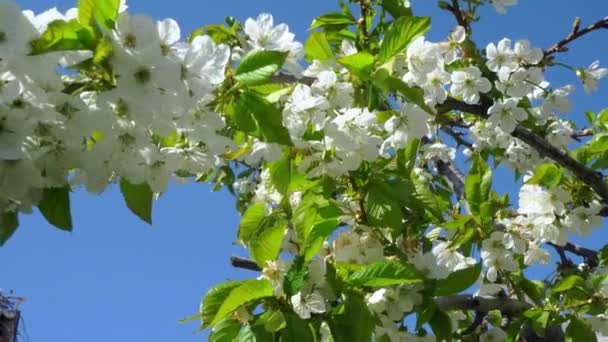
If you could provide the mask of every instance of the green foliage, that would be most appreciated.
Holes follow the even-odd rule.
[[[4,213],[0,219],[0,246],[4,245],[10,238],[14,233],[18,227],[19,223],[18,220],[18,216],[16,212],[10,211]]]
[[[121,178],[120,185],[121,192],[128,208],[141,219],[149,224],[152,224],[152,209],[153,197],[154,195],[150,187],[147,183],[133,184],[124,178]]]
[[[372,333],[375,325],[373,317],[368,308],[364,299],[361,295],[353,292],[354,293],[346,293],[341,303],[331,314],[331,318],[328,322],[333,338],[335,342],[367,342],[372,340]]]
[[[526,184],[538,184],[546,187],[549,189],[555,188],[561,184],[563,177],[563,169],[560,167],[553,163],[545,163],[538,166],[535,171],[533,177],[527,180]]]
[[[289,270],[285,276],[284,283],[284,289],[288,296],[290,297],[300,291],[308,274],[308,268],[303,257],[296,257],[292,265]]]
[[[320,249],[324,241],[338,228],[339,220],[334,218],[328,220],[322,221],[313,225],[302,248],[302,253],[304,257],[307,261],[312,259],[314,256]]]
[[[381,68],[374,73],[373,78],[373,83],[381,89],[387,92],[395,91],[396,92],[409,102],[414,104],[423,110],[432,115],[435,113],[424,101],[424,95],[422,89],[408,86],[407,84],[398,78],[390,75],[386,69]]]
[[[374,56],[366,52],[359,52],[354,54],[343,57],[337,60],[338,63],[346,68],[355,76],[364,81],[370,80],[373,67],[374,63]]]
[[[221,321],[214,326],[209,336],[209,342],[232,342],[235,340],[241,329],[241,323],[232,319],[228,318]]]
[[[304,45],[305,53],[305,57],[307,61],[311,62],[314,60],[318,60],[324,62],[333,58],[334,56],[328,41],[326,37],[326,33],[315,31],[310,34]]]
[[[31,43],[32,50],[32,54],[40,54],[52,51],[73,50],[94,50],[97,42],[94,31],[89,27],[82,24],[75,19],[68,21],[57,20],[50,23],[46,31],[37,39]]]
[[[288,52],[261,50],[253,50],[244,56],[242,60],[237,67],[235,71],[235,78],[241,83],[247,85],[253,85],[262,84],[268,81],[282,66],[287,58]]]
[[[575,342],[580,341],[593,342],[597,341],[597,337],[591,326],[588,322],[581,318],[574,316],[570,319],[570,322],[565,332],[566,342]]]
[[[205,328],[211,325],[212,322],[216,321],[215,319],[220,308],[226,299],[230,294],[232,290],[236,288],[242,284],[242,282],[236,281],[228,281],[215,286],[209,290],[201,302],[200,309],[201,327]]]
[[[435,310],[433,315],[428,322],[430,326],[438,341],[452,341],[452,335],[451,337],[452,327],[452,322],[449,316],[444,312],[440,310]]]
[[[319,16],[313,20],[312,25],[311,23],[310,29],[330,27],[333,26],[343,26],[347,25],[356,24],[356,20],[351,16],[347,14],[338,12],[332,12]]]
[[[478,279],[482,268],[480,263],[475,266],[460,270],[450,273],[448,277],[444,279],[438,280],[436,286],[435,295],[439,296],[455,294],[465,290],[471,287]]]
[[[390,13],[393,18],[398,19],[404,17],[411,16],[412,12],[410,8],[404,6],[403,0],[382,0],[381,5],[383,9]]]
[[[63,230],[70,231],[72,230],[72,223],[70,205],[70,199],[69,195],[70,189],[67,187],[62,187],[60,188],[45,188],[42,194],[42,198],[38,206],[40,211],[47,221],[56,227]]]
[[[287,145],[291,145],[291,141],[287,130],[282,124],[282,112],[271,103],[257,95],[251,91],[246,91],[238,97],[235,107],[235,120],[239,129],[252,135],[266,142],[272,142]]]
[[[372,264],[361,269],[352,274],[348,281],[355,286],[362,287],[381,287],[393,285],[418,283],[424,280],[421,274],[417,271],[415,267],[411,265],[396,261],[381,261]]]
[[[386,62],[391,58],[405,49],[411,41],[420,36],[425,34],[431,27],[431,22],[429,17],[402,16],[392,22],[385,34],[380,49],[378,56],[378,60],[381,64]]]
[[[470,170],[466,178],[465,187],[465,197],[469,204],[472,212],[476,214],[481,214],[481,205],[490,199],[490,195],[492,183],[492,172],[481,156],[477,155],[473,157],[473,162]]]
[[[241,282],[238,286],[234,287],[222,302],[210,324],[213,325],[219,322],[232,312],[245,305],[251,304],[258,301],[263,298],[272,297],[273,291],[269,282],[265,280],[246,280]]]
[[[275,260],[278,256],[285,231],[287,227],[287,223],[286,220],[278,219],[273,226],[265,227],[260,231],[257,231],[249,243],[249,246],[251,251],[251,255],[260,267],[263,267],[265,261],[271,260]]]
[[[104,29],[106,30],[110,30],[114,28],[120,4],[120,0],[78,0],[78,20],[82,25],[94,27],[96,23]]]

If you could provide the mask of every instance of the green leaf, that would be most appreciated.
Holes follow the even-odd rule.
[[[417,283],[423,281],[422,275],[418,272],[414,266],[396,261],[380,261],[367,266],[353,273],[350,277],[348,281],[356,286],[379,287],[402,284]]]
[[[203,35],[208,35],[217,44],[229,44],[234,43],[239,41],[233,29],[229,28],[222,24],[210,24],[193,31],[189,36],[187,41],[191,43],[196,37]]]
[[[1,215],[0,220],[0,246],[4,245],[10,238],[14,233],[18,227],[19,224],[18,220],[18,216],[17,212],[8,211],[10,212],[5,212]]]
[[[209,290],[201,302],[200,309],[201,326],[203,329],[208,327],[215,319],[218,311],[228,296],[230,295],[231,291],[241,285],[242,281],[228,281],[215,286]]]
[[[303,257],[299,256],[296,258],[285,276],[284,283],[284,290],[289,297],[299,292],[303,285],[305,279],[308,274],[308,268]]]
[[[283,65],[288,55],[288,52],[265,50],[252,50],[241,61],[235,71],[235,78],[240,82],[246,85],[255,85],[267,82]]]
[[[84,25],[94,26],[95,20],[103,29],[110,30],[114,28],[116,19],[118,16],[118,12],[120,4],[120,0],[79,0],[78,5],[78,21]]]
[[[478,280],[482,268],[480,263],[475,266],[460,270],[450,273],[448,277],[437,281],[435,293],[436,296],[442,296],[454,294],[459,293],[467,289],[473,285]]]
[[[389,27],[384,36],[378,57],[380,64],[384,63],[397,54],[403,51],[411,41],[420,36],[425,34],[431,27],[431,22],[429,17],[423,17],[403,16],[393,22]]]
[[[233,289],[223,302],[217,311],[217,313],[211,323],[212,325],[217,323],[234,311],[243,306],[257,301],[261,299],[273,296],[273,290],[268,280],[245,280],[237,287]]]
[[[47,221],[56,227],[63,230],[70,231],[72,230],[72,223],[70,207],[69,188],[67,187],[62,187],[60,188],[45,188],[43,191],[42,198],[38,206],[40,211]]]
[[[257,232],[269,225],[269,220],[266,215],[266,206],[264,202],[257,202],[248,207],[243,215],[239,224],[238,237],[239,240],[242,244],[247,245]]]
[[[602,153],[608,151],[608,134],[601,134],[603,135],[598,135],[593,138],[588,144],[587,151],[590,153]]]
[[[327,321],[335,342],[365,342],[372,341],[372,333],[375,326],[374,319],[361,295],[353,292],[354,293],[346,293],[343,298],[342,302],[332,313],[329,320]]]
[[[51,51],[78,50],[94,50],[96,43],[96,39],[93,32],[90,27],[84,26],[75,19],[68,21],[56,20],[50,23],[46,31],[37,39],[31,42],[32,54],[40,54]]]
[[[607,244],[599,250],[598,254],[599,264],[602,265],[607,265],[608,263],[608,244]]]
[[[246,132],[250,133],[265,142],[273,142],[289,146],[292,145],[288,131],[282,124],[282,112],[271,103],[252,92],[249,91],[242,94],[238,98],[235,109],[240,117],[241,124],[237,121],[239,128]],[[244,122],[248,123],[246,127],[241,126]],[[251,128],[250,125],[256,125]]]
[[[374,74],[373,79],[374,84],[384,91],[387,92],[396,91],[404,97],[407,101],[416,105],[423,110],[431,115],[435,115],[434,111],[425,103],[423,90],[416,87],[411,87],[397,77],[391,76],[387,70],[383,68],[379,68]]]
[[[274,162],[268,163],[268,167],[270,174],[270,179],[273,186],[277,192],[284,196],[288,194],[288,190],[291,180],[291,155],[289,150],[284,150],[282,156],[279,160]]]
[[[570,322],[566,330],[566,342],[576,342],[580,341],[591,342],[597,342],[597,335],[593,330],[591,325],[586,321],[578,317],[573,316],[570,320]]]
[[[121,178],[120,183],[120,188],[128,208],[141,219],[149,224],[152,224],[152,213],[153,193],[148,184],[147,183],[133,184],[124,178]]]
[[[365,201],[367,210],[367,217],[370,225],[381,228],[388,228],[394,231],[398,232],[403,230],[401,207],[401,203],[387,194],[383,189],[378,186],[372,186],[368,191]]]
[[[333,12],[329,13],[317,17],[313,21],[309,29],[313,29],[325,26],[333,26],[335,25],[344,26],[357,23],[353,17],[343,13],[337,12]]]
[[[423,325],[429,321],[434,315],[438,308],[434,301],[431,299],[426,299],[419,308],[418,315],[417,313],[416,328],[417,330],[421,329]]]
[[[452,341],[452,323],[450,317],[444,312],[440,310],[436,310],[433,315],[429,321],[429,324],[432,330],[436,337],[437,341]]]
[[[334,56],[328,41],[324,33],[322,32],[315,31],[310,34],[304,45],[305,55],[305,59],[310,62],[314,60],[318,60],[324,62],[334,57]]]
[[[479,214],[480,210],[481,204],[488,201],[490,199],[490,195],[492,182],[492,172],[481,156],[477,155],[473,157],[473,162],[469,172],[466,178],[465,187],[465,197],[470,205],[471,211],[475,214]]]
[[[209,336],[209,342],[233,342],[236,338],[240,331],[242,326],[240,322],[229,318],[226,318],[219,322],[213,327],[212,331]]]
[[[322,196],[307,191],[302,197],[302,200],[294,210],[293,213],[293,222],[299,241],[307,241],[313,227],[317,224],[326,220],[337,219],[342,215],[342,211],[332,203]]]
[[[281,331],[281,337],[280,341],[284,341],[313,342],[317,341],[315,334],[309,321],[301,319],[300,317],[293,313],[285,313],[286,324],[286,328]]]
[[[388,12],[394,19],[398,19],[405,16],[411,16],[412,12],[410,8],[404,6],[404,0],[383,0],[381,4],[382,8]]]
[[[236,342],[275,342],[272,334],[264,330],[264,328],[259,326],[252,326],[246,323],[242,328],[237,336],[233,341]]]
[[[362,80],[370,80],[373,67],[374,63],[374,56],[366,52],[359,52],[354,54],[343,57],[337,60],[338,63],[343,66],[347,69],[354,75]]]
[[[277,310],[270,310],[272,311],[267,311],[262,314],[256,321],[255,326],[263,326],[266,331],[273,333],[277,332],[281,330],[286,327],[286,322],[285,315],[281,311]]]
[[[563,169],[555,164],[553,163],[545,163],[538,166],[535,171],[533,177],[527,180],[526,184],[539,184],[548,188],[549,189],[555,188],[560,185],[563,178]]]
[[[580,289],[586,292],[586,283],[584,278],[578,275],[568,275],[557,283],[552,287],[552,293],[559,293],[567,291],[573,289]]]
[[[257,233],[251,240],[249,245],[252,257],[260,267],[263,267],[265,262],[269,260],[275,260],[278,256],[283,238],[287,227],[287,222],[283,220],[278,220],[276,224],[270,227],[268,227]]]
[[[338,227],[339,223],[339,219],[330,219],[316,224],[313,226],[303,247],[302,252],[306,261],[311,260],[321,247],[323,243]]]

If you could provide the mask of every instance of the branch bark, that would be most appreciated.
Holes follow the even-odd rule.
[[[602,174],[590,169],[581,163],[572,158],[565,152],[552,145],[547,141],[524,127],[518,124],[515,129],[510,135],[524,142],[537,151],[543,156],[551,159],[571,172],[589,187],[593,189],[605,204],[608,204],[608,186],[605,182]],[[468,104],[453,98],[448,98],[439,108],[440,111],[444,111],[455,110],[472,114],[487,120],[488,116],[487,111],[489,107],[489,103],[476,104],[474,105]],[[604,208],[601,213],[608,215],[608,209]]]
[[[571,32],[563,39],[555,44],[550,48],[544,51],[544,57],[546,58],[549,56],[558,52],[564,52],[567,45],[578,38],[591,32],[602,28],[607,29],[608,27],[608,16],[592,24],[581,30],[579,29],[580,25],[580,18],[576,18],[573,25]]]

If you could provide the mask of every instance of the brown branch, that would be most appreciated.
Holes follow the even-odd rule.
[[[281,73],[277,73],[276,75],[272,76],[271,81],[271,82],[276,83],[296,83],[296,82],[307,85],[309,86],[313,84],[316,79],[311,77],[306,77],[296,78],[295,76],[287,74]]]
[[[467,140],[462,137],[464,133],[457,132],[447,126],[443,126],[442,125],[441,130],[452,137],[456,142],[458,146],[464,146],[470,149],[473,149],[473,144]]]
[[[564,252],[566,251],[579,256],[583,258],[586,264],[593,268],[599,265],[599,261],[598,252],[594,250],[583,247],[573,243],[568,242],[564,246],[560,246],[550,242],[546,243],[554,248],[559,252],[561,260],[567,259]]]
[[[544,51],[544,57],[546,58],[549,56],[558,52],[563,52],[567,51],[566,45],[586,34],[599,29],[604,28],[608,28],[608,17],[603,18],[581,30],[580,29],[580,18],[577,17],[574,22],[571,32],[563,39],[555,44],[550,48]]]
[[[261,271],[262,269],[258,266],[256,262],[250,259],[240,257],[236,256],[231,256],[230,258],[230,262],[233,267],[238,268],[245,269],[253,271]]]
[[[551,159],[570,171],[584,183],[595,191],[605,204],[608,204],[608,186],[604,181],[602,174],[588,168],[568,155],[567,153],[552,145],[546,140],[520,125],[517,125],[511,135],[516,138],[524,142],[537,151],[543,156]],[[449,98],[437,109],[441,112],[453,110],[470,113],[487,120],[488,116],[487,111],[489,107],[489,103],[475,104],[468,104],[453,98]],[[601,212],[608,214],[608,210],[604,209]]]
[[[476,296],[468,294],[462,294],[458,295],[436,297],[435,302],[440,309],[444,311],[467,310],[472,310],[478,312],[488,312],[494,310],[498,310],[507,315],[512,315],[520,313],[533,307],[531,304],[520,300],[508,297]]]

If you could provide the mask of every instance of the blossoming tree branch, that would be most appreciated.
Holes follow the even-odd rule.
[[[453,15],[454,29],[442,42],[425,40],[432,18],[418,16],[407,0],[341,0],[335,11],[315,17],[305,43],[297,42],[286,24],[276,24],[268,13],[241,22],[229,17],[224,24],[209,24],[183,37],[177,22],[128,13],[126,5],[117,0],[79,0],[77,7],[63,14],[54,9],[38,14],[20,9],[13,1],[0,1],[0,243],[6,243],[18,228],[19,217],[37,208],[52,226],[71,231],[70,192],[79,186],[96,195],[117,182],[131,211],[150,224],[153,198],[166,190],[168,182],[206,182],[230,190],[242,215],[236,239],[251,252],[248,258],[233,257],[232,265],[258,272],[248,280],[223,282],[212,288],[202,301],[198,319],[213,341],[446,341],[553,340],[592,341],[608,334],[608,249],[596,251],[569,242],[572,236],[590,234],[608,214],[608,187],[603,173],[608,167],[608,110],[586,114],[586,124],[579,127],[565,116],[573,109],[569,96],[576,86],[550,83],[544,72],[555,67],[572,69],[572,80],[590,94],[608,73],[596,60],[588,67],[567,65],[567,52],[572,42],[608,28],[608,17],[591,24],[576,20],[550,47],[536,47],[531,41],[502,38],[482,48],[473,40],[479,7],[492,6],[501,14],[517,0],[439,0],[439,7]],[[516,199],[492,191],[493,169],[501,164],[511,169],[522,185]],[[554,276],[534,280],[525,269],[534,264],[556,264]]]

